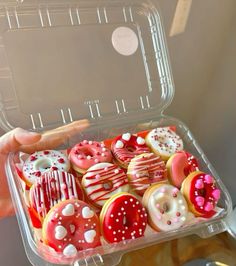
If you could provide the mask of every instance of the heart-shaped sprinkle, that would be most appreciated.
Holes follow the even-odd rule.
[[[142,145],[146,144],[145,143],[145,141],[142,137],[138,137],[137,140],[137,144]]]
[[[85,206],[82,210],[82,214],[83,218],[88,219],[93,217],[94,215],[94,211],[90,209],[90,208],[86,206],[86,208]]]
[[[204,205],[205,199],[203,197],[199,196],[197,196],[196,199],[197,205],[201,207],[202,206]]]
[[[204,186],[203,180],[199,179],[198,179],[195,184],[195,188],[200,189],[202,189]]]
[[[57,240],[61,240],[67,235],[67,231],[66,228],[60,225],[58,226],[56,226],[55,231],[55,237]]]
[[[63,251],[63,254],[68,257],[71,257],[76,255],[77,254],[77,250],[75,246],[71,244],[70,244],[68,245],[67,245]]]
[[[214,210],[213,209],[213,204],[211,202],[207,202],[205,208],[204,207],[205,211],[209,212],[208,211]]]
[[[115,145],[116,148],[119,149],[124,147],[124,143],[122,141],[118,140]]]
[[[122,139],[126,141],[129,141],[131,137],[131,134],[130,133],[126,133],[122,135]]]
[[[74,205],[70,203],[71,204],[67,204],[62,211],[62,214],[65,216],[70,216],[74,215]]]
[[[213,183],[213,177],[209,175],[206,175],[204,179],[205,180],[207,184],[209,184]]]
[[[219,189],[215,189],[212,193],[212,196],[216,199],[214,200],[219,200],[220,199],[221,191]]]
[[[85,241],[88,243],[92,243],[93,242],[96,235],[96,231],[94,230],[88,230],[90,231],[86,231],[84,234]]]
[[[71,224],[70,225],[70,230],[72,234],[75,232],[75,225]]]

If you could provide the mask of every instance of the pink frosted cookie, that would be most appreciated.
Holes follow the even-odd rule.
[[[196,158],[192,155],[191,154],[184,151],[180,151],[182,152],[178,152],[171,156],[167,162],[166,166],[168,170],[168,176],[171,183],[175,186],[179,188],[180,188],[183,181],[189,174],[193,172],[198,170],[198,162]]]
[[[145,191],[150,185],[167,180],[167,170],[164,162],[159,156],[152,153],[144,153],[133,158],[129,164],[127,173],[129,180],[130,185],[132,186],[134,190],[138,195],[142,196]]]
[[[42,219],[46,216],[50,209],[61,201],[71,199],[78,199],[83,200],[84,198],[82,189],[79,183],[72,174],[66,172],[58,171],[50,171],[52,172],[47,172],[43,174],[41,178],[38,178],[33,186],[31,187],[29,195],[30,205],[34,211],[36,216]]]
[[[190,210],[197,216],[206,218],[210,218],[216,213],[215,208],[219,199],[220,199],[221,191],[216,187],[215,180],[211,175],[198,171],[192,173],[186,178],[182,184],[181,190],[185,197],[189,205]]]
[[[188,213],[188,206],[186,201],[184,197],[179,190],[175,187],[171,185],[163,184],[155,184],[147,189],[144,194],[143,199],[143,204],[146,208],[148,213],[148,222],[152,228],[158,231],[168,231],[175,230],[179,228],[184,225],[187,219]]]
[[[179,151],[183,150],[183,142],[181,138],[172,130],[168,127],[161,127],[152,130],[147,134],[146,138],[146,142],[153,152],[161,156],[163,160],[167,160],[171,155]]]
[[[138,155],[145,153],[150,152],[150,150],[147,146],[144,139],[142,137],[128,133],[119,136],[112,142],[111,147],[112,152],[114,156],[117,161],[122,167],[127,168],[129,163],[131,159]]]
[[[78,172],[82,174],[84,174],[88,168],[98,163],[105,162],[111,162],[112,158],[112,156],[110,150],[106,148],[104,144],[99,142],[93,141],[89,141],[85,140],[77,144],[70,150],[69,157],[71,163],[73,168]]]
[[[121,192],[126,192],[129,190],[128,179],[123,169],[118,166],[114,164],[108,163],[100,163],[95,165],[88,169],[82,180],[82,185],[89,201],[95,206],[101,208],[108,199],[115,194]]]
[[[138,238],[143,236],[147,225],[147,214],[145,209],[142,205],[140,201],[134,196],[128,193],[120,193],[115,195],[108,200],[103,207],[100,215],[101,227],[102,233],[106,241],[110,243],[123,241],[129,239],[133,239]]]
[[[22,169],[24,180],[29,187],[31,187],[35,182],[37,178],[42,176],[43,173],[54,170],[64,171],[68,172],[70,168],[70,164],[68,159],[66,155],[63,153],[59,151],[53,150],[46,150],[42,151],[39,151],[32,154],[26,159],[23,165],[23,169]]]
[[[49,212],[45,218],[42,230],[42,234],[43,242],[57,251],[63,254],[67,257],[74,257],[78,251],[96,247],[100,245],[100,239],[99,220],[97,216],[94,212],[89,206],[89,205],[82,201],[74,199],[75,200],[69,200],[63,201],[54,206]]]

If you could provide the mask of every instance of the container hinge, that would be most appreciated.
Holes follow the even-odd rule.
[[[199,236],[203,238],[207,238],[214,235],[218,234],[225,231],[227,228],[226,223],[223,221],[219,221],[221,222],[217,222],[209,225],[201,231],[199,232],[201,233],[198,233]]]
[[[96,255],[83,259],[75,261],[74,264],[74,266],[100,266],[104,265],[103,259],[101,255],[97,254]]]

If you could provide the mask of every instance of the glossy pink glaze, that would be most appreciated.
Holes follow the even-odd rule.
[[[198,170],[198,163],[195,157],[192,155],[184,151],[174,153],[171,164],[170,175],[171,183],[175,186],[179,188],[180,188],[183,181],[190,173]]]
[[[112,156],[110,150],[102,143],[94,141],[89,141],[85,140],[77,144],[71,149],[69,154],[69,158],[74,168],[80,169],[83,171],[85,171],[92,166],[98,163],[105,162],[111,162],[112,158]]]
[[[62,253],[67,256],[69,256],[65,249],[70,245],[72,245],[74,252],[72,252],[71,256],[75,256],[75,252],[78,251],[90,248],[94,248],[100,245],[100,238],[99,221],[97,216],[94,212],[89,205],[82,201],[74,199],[75,200],[68,200],[61,202],[52,209],[48,214],[44,222],[43,227],[43,239],[45,243],[54,249],[58,252]],[[62,235],[58,229],[63,228],[64,233]]]

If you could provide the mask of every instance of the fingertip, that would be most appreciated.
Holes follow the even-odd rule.
[[[22,145],[25,145],[32,144],[39,141],[41,138],[41,134],[40,134],[36,132],[32,132],[25,130],[21,128],[16,128],[14,131],[14,137],[17,142]]]

